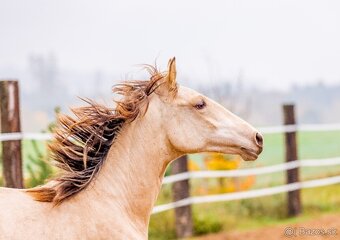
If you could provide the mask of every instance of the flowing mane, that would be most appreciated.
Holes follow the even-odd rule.
[[[87,106],[71,109],[75,117],[64,115],[58,116],[58,120],[59,126],[55,132],[55,138],[49,145],[51,156],[54,161],[56,166],[63,171],[48,184],[25,190],[36,200],[44,202],[53,202],[56,206],[86,188],[99,171],[105,160],[108,152],[120,131],[124,123],[133,121],[141,114],[141,105],[148,104],[147,97],[161,84],[165,74],[158,71],[157,68],[150,65],[145,65],[145,69],[151,74],[150,80],[142,81],[136,80],[124,82],[113,87],[113,92],[122,96],[120,100],[116,100],[116,109],[110,109],[91,100],[83,100],[89,105]]]
[[[225,154],[237,154],[246,160],[255,160],[263,150],[263,138],[257,130],[213,100],[194,90],[177,84],[176,62],[174,57],[168,61],[168,66],[165,72],[158,72],[157,68],[149,65],[144,66],[151,76],[143,81],[126,81],[113,87],[115,105],[110,109],[91,100],[85,99],[86,104],[82,107],[72,109],[72,116],[60,115],[54,137],[49,145],[51,158],[60,171],[52,180],[43,185],[30,189],[22,189],[0,188],[0,240],[15,239],[35,240],[40,239],[58,240],[79,239],[148,239],[148,228],[152,212],[161,188],[167,167],[170,163],[184,154],[208,152],[217,152]]]

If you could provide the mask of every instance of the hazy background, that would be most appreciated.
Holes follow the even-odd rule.
[[[41,131],[53,117],[53,108],[60,105],[65,112],[68,106],[80,104],[76,96],[82,96],[105,100],[107,104],[112,104],[111,86],[124,79],[147,77],[136,64],[157,62],[161,69],[165,69],[168,59],[174,55],[177,59],[179,82],[201,91],[223,103],[227,107],[257,126],[281,124],[281,103],[286,102],[296,102],[298,110],[298,120],[302,123],[317,123],[340,122],[340,2],[323,0],[277,1],[272,0],[202,1],[193,0],[181,1],[166,1],[146,0],[142,1],[76,0],[69,1],[63,0],[54,1],[34,0],[0,0],[0,79],[17,78],[21,82],[22,114],[22,123],[25,131]]]

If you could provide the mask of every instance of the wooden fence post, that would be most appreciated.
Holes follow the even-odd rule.
[[[286,132],[285,135],[286,157],[286,162],[290,162],[298,159],[297,152],[296,130],[291,132]],[[301,213],[301,209],[300,190],[297,190],[288,192],[287,206],[288,210],[288,216],[296,216]],[[283,105],[284,121],[284,125],[296,125],[295,116],[295,109],[293,104]],[[287,170],[286,181],[287,179],[287,184],[299,182],[299,168]]]
[[[176,234],[178,238],[189,237],[193,235],[193,229],[192,216],[191,205],[182,207],[175,208],[175,218]],[[190,191],[189,180],[185,180],[173,183],[172,187],[173,197],[173,201],[177,201],[186,198],[190,197]],[[177,174],[183,172],[187,172],[188,168],[187,166],[188,162],[187,155],[184,155],[172,163],[172,174]]]
[[[0,99],[1,129],[1,133],[20,132],[20,120],[19,97],[19,92],[18,81],[0,81]],[[2,142],[3,170],[3,178],[5,187],[16,188],[23,188],[23,174],[22,170],[21,147],[21,143],[20,139],[15,141],[6,141]]]

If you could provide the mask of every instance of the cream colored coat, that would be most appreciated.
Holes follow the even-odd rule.
[[[147,239],[149,219],[160,189],[166,167],[173,160],[186,153],[207,152],[218,152],[240,154],[245,160],[255,160],[262,149],[262,139],[255,129],[247,123],[234,115],[215,102],[192,90],[184,87],[179,87],[176,96],[169,95],[167,90],[174,86],[176,77],[175,60],[169,63],[169,73],[167,77],[167,84],[159,88],[157,94],[149,95],[149,106],[145,115],[139,117],[131,123],[124,125],[120,134],[112,146],[105,162],[97,177],[91,182],[90,186],[70,199],[55,207],[50,203],[44,203],[35,201],[23,190],[0,188],[0,239],[22,240],[39,239],[70,239],[74,240],[97,239]]]

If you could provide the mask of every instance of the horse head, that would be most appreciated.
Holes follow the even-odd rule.
[[[161,116],[161,120],[169,141],[176,150],[185,153],[212,152],[218,152],[228,154],[238,154],[245,160],[255,160],[262,151],[263,147],[263,137],[257,130],[245,121],[229,111],[213,100],[189,88],[177,84],[176,79],[176,65],[175,58],[169,60],[167,73],[159,84],[153,97],[158,98],[158,110]],[[150,104],[153,104],[151,99]]]

